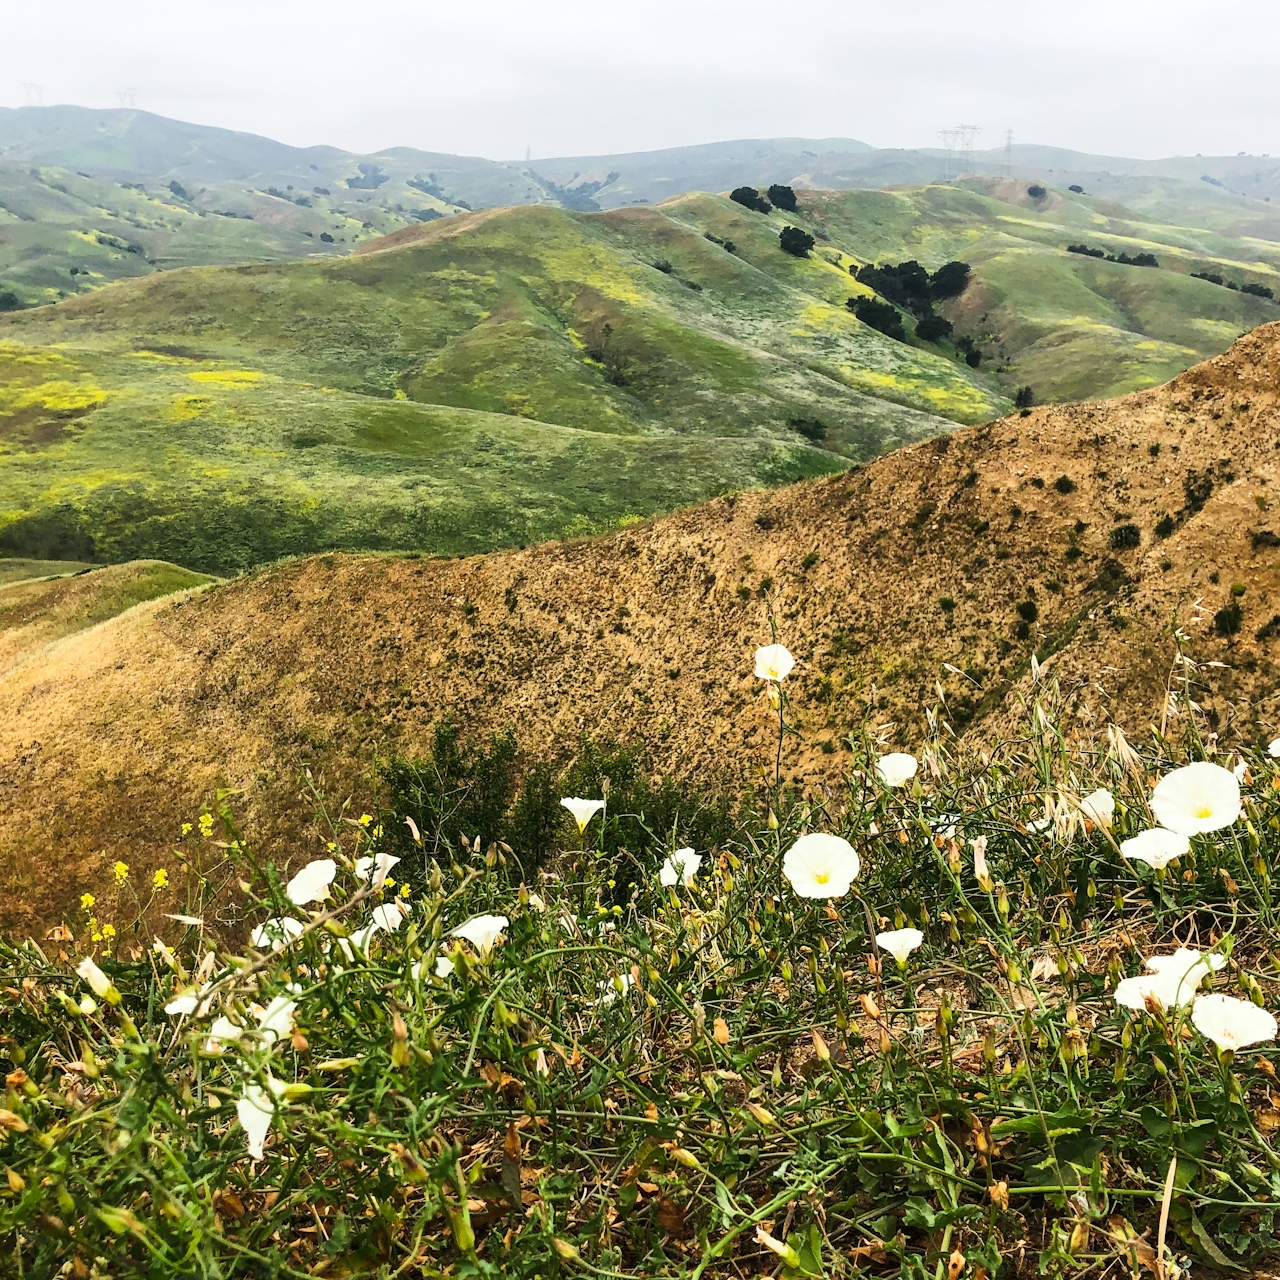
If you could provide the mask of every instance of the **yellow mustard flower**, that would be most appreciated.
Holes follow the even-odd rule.
[[[358,820],[360,825],[367,828],[373,821],[373,816],[367,813],[363,813]]]
[[[80,903],[81,909],[87,912],[95,905],[96,899],[94,895],[90,893],[83,893],[80,899]]]
[[[108,940],[113,939],[117,935],[113,925],[107,923],[102,926],[101,931],[102,938]]]
[[[153,889],[160,890],[166,889],[169,885],[167,869],[161,868],[155,871],[153,875]]]
[[[389,875],[384,878],[382,888],[393,888],[397,882]]]
[[[410,883],[406,883],[401,886],[399,896],[403,899],[408,899],[411,889]]]
[[[127,863],[118,860],[114,865],[113,869],[117,886],[123,885],[128,878],[129,868]]]
[[[205,813],[200,816],[199,821],[200,834],[207,839],[212,834],[213,824],[212,814]]]
[[[193,827],[192,823],[188,822],[181,823],[181,836],[184,837],[188,835],[192,831]]]

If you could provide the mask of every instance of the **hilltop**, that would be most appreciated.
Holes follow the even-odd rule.
[[[731,773],[748,786],[772,749],[770,714],[751,675],[751,650],[770,636],[769,615],[800,663],[788,684],[800,733],[785,749],[783,771],[801,789],[838,778],[847,759],[844,737],[864,731],[910,748],[929,708],[939,704],[957,732],[977,742],[1009,733],[1031,688],[1033,655],[1065,690],[1064,730],[1094,733],[1111,717],[1137,735],[1164,714],[1168,686],[1194,694],[1223,740],[1259,742],[1274,736],[1272,694],[1280,619],[1280,529],[1271,508],[1278,479],[1280,325],[1271,324],[1165,386],[1109,402],[1042,408],[908,447],[847,473],[782,489],[727,497],[607,536],[459,560],[330,556],[279,565],[178,602],[149,604],[0,676],[0,859],[5,869],[4,928],[19,929],[55,914],[116,855],[142,866],[219,785],[234,788],[250,833],[269,850],[296,844],[311,816],[295,785],[305,764],[336,794],[362,787],[373,753],[421,752],[441,718],[451,715],[471,738],[512,726],[524,760],[570,756],[581,736],[643,745],[654,770],[709,777]],[[1175,667],[1174,620],[1194,661],[1225,667]]]

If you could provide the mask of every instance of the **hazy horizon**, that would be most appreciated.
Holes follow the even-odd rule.
[[[297,146],[330,145],[361,153],[401,146],[504,160],[634,152],[750,138],[854,138],[877,147],[937,148],[939,130],[962,122],[979,126],[975,150],[999,148],[1011,127],[1016,141],[1130,158],[1280,153],[1280,98],[1269,89],[1280,12],[1259,0],[1081,0],[1070,7],[1033,5],[1021,0],[977,0],[961,14],[940,0],[818,0],[806,10],[783,14],[757,0],[654,0],[640,8],[554,0],[531,6],[508,0],[477,0],[465,7],[389,0],[373,17],[326,0],[303,6],[295,0],[230,0],[199,20],[156,0],[122,0],[110,25],[86,0],[54,0],[10,14],[0,105],[134,106],[157,114],[266,136]],[[1209,31],[1241,33],[1227,61],[1204,52]],[[94,33],[90,42],[68,36],[79,29]]]

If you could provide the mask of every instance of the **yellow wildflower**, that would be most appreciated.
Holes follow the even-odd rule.
[[[190,822],[185,822],[181,824],[181,836],[185,837],[192,831],[193,827]]]
[[[160,890],[166,889],[169,885],[167,869],[161,868],[155,871],[153,875],[153,889]]]
[[[392,877],[388,875],[384,878],[382,888],[393,888],[396,883]]]
[[[113,868],[117,886],[123,885],[128,878],[129,868],[127,863],[118,860],[115,864]]]
[[[360,816],[358,820],[360,825],[367,828],[373,821],[372,815],[365,813]]]
[[[205,813],[200,816],[199,821],[200,834],[207,839],[212,834],[213,824],[212,814]]]
[[[411,889],[410,883],[404,883],[401,887],[399,896],[403,899],[408,899]]]
[[[116,932],[113,925],[107,923],[102,926],[101,931],[101,935],[103,939],[109,940],[115,938]]]
[[[95,905],[96,899],[94,895],[90,893],[85,893],[81,895],[80,903],[81,909],[87,912]]]

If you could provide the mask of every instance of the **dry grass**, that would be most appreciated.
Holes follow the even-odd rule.
[[[280,565],[181,603],[154,603],[0,677],[0,928],[20,932],[52,919],[118,855],[142,867],[218,784],[244,792],[238,806],[268,852],[287,846],[310,816],[295,794],[298,768],[322,769],[332,792],[359,783],[374,750],[415,750],[447,710],[475,731],[513,725],[526,752],[568,754],[583,734],[647,743],[659,768],[747,775],[769,755],[768,715],[750,673],[750,649],[769,638],[768,610],[801,664],[791,685],[801,732],[784,753],[784,773],[813,786],[839,774],[847,758],[838,739],[870,720],[886,737],[911,745],[941,684],[956,724],[971,736],[997,738],[1022,718],[1017,699],[1037,647],[1070,693],[1073,713],[1092,735],[1108,715],[1139,732],[1159,714],[1174,647],[1166,629],[1176,613],[1200,660],[1223,661],[1202,700],[1219,732],[1256,741],[1271,736],[1272,640],[1254,639],[1280,608],[1280,518],[1269,511],[1280,477],[1276,386],[1280,383],[1280,325],[1268,326],[1164,387],[1107,403],[1044,408],[903,450],[838,478],[715,501],[609,537],[455,561],[331,556]],[[1212,616],[1231,602],[1232,582],[1244,587],[1239,632],[1219,636]],[[1132,523],[1141,533],[1138,549],[1112,549],[1112,530]],[[1034,593],[1037,618],[1019,639],[1017,610]],[[1166,513],[1177,525],[1166,539],[1152,531]],[[1187,502],[1199,483],[1202,509]]]

